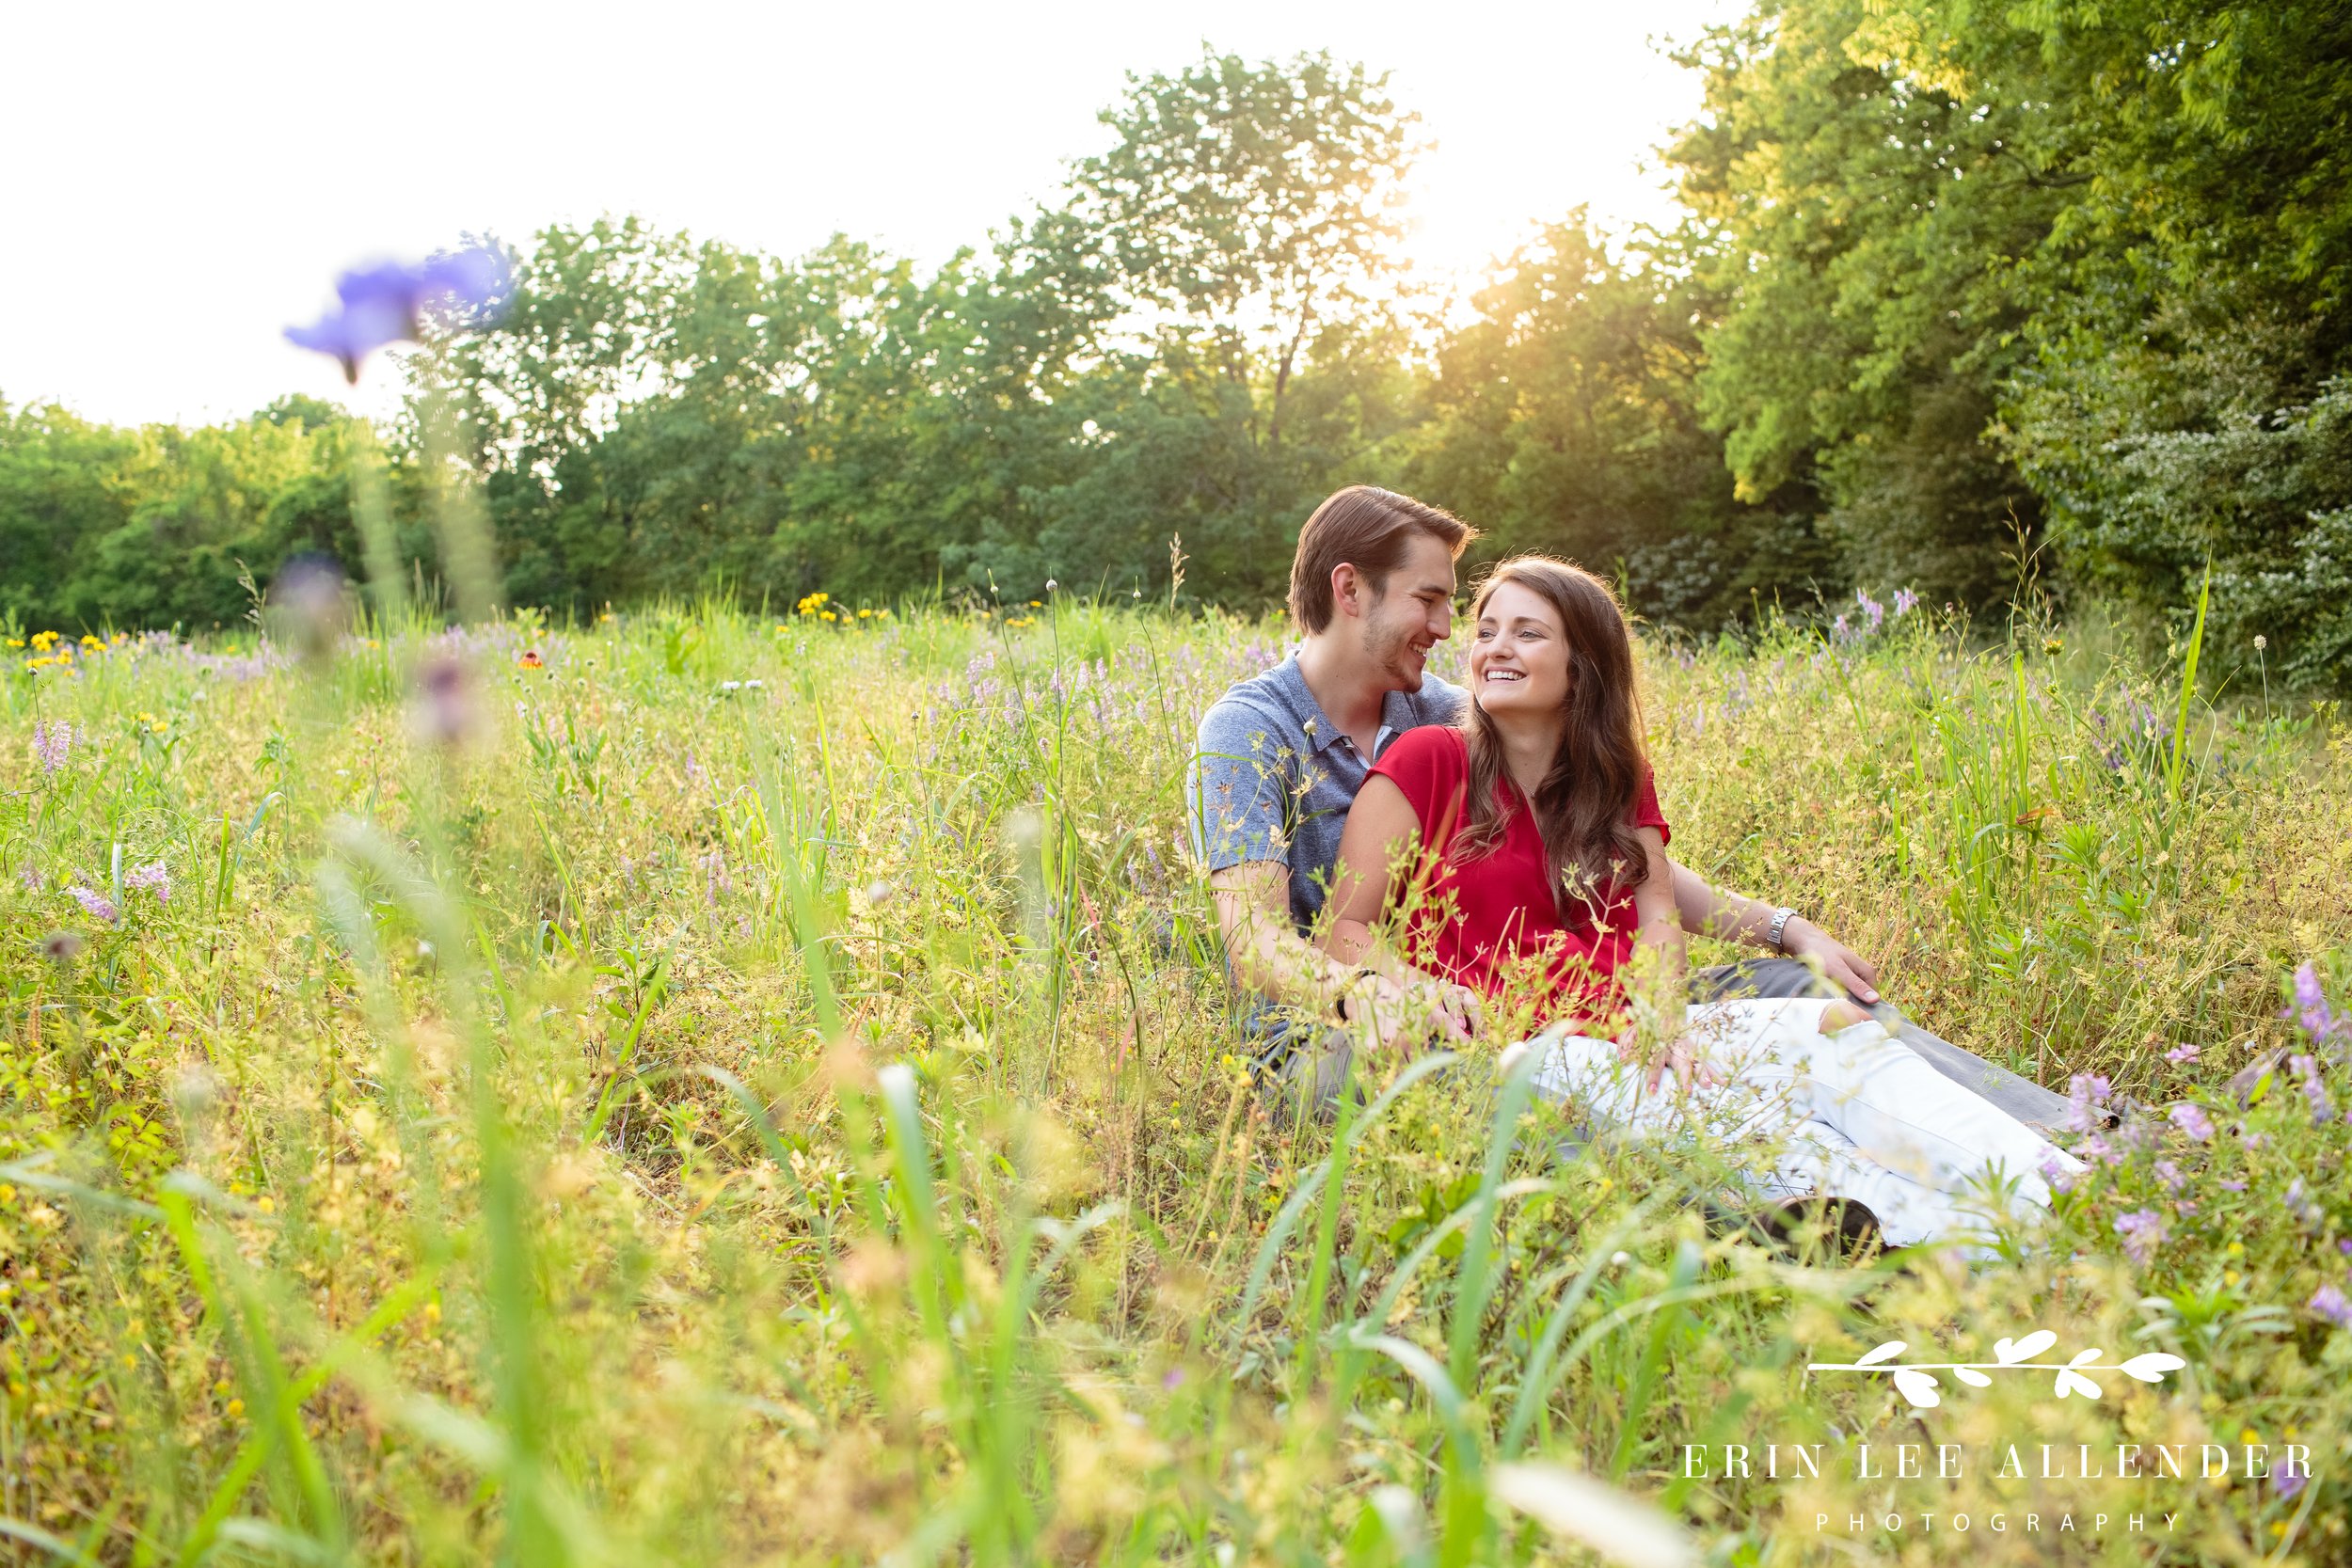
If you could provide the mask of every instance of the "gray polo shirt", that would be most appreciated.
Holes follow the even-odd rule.
[[[1399,733],[1421,725],[1454,722],[1468,700],[1463,689],[1427,673],[1418,693],[1386,693],[1373,755],[1362,755],[1351,738],[1323,713],[1293,656],[1264,674],[1235,684],[1203,717],[1186,783],[1186,803],[1196,852],[1210,872],[1249,862],[1275,861],[1289,866],[1291,917],[1303,936],[1323,910],[1346,814],[1376,757]]]

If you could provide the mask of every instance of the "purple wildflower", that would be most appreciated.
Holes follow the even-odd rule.
[[[2352,1327],[2352,1303],[2339,1286],[2331,1283],[2320,1286],[2307,1305],[2309,1310],[2343,1327]]]
[[[2102,1075],[2076,1074],[2070,1083],[2070,1110],[2066,1125],[2070,1131],[2088,1132],[2106,1122],[2104,1104],[2111,1090],[2110,1081]]]
[[[29,894],[39,894],[42,885],[42,878],[38,868],[29,864],[20,870],[19,879],[21,884]]]
[[[1850,626],[1847,615],[1841,614],[1835,618],[1833,626],[1833,640],[1839,642],[1850,641],[1854,635]]]
[[[2070,1193],[2080,1179],[2077,1171],[2064,1163],[2054,1152],[2044,1157],[2040,1168],[2041,1174],[2051,1188],[2057,1193]]]
[[[2335,1018],[2328,1003],[2314,965],[2307,961],[2297,969],[2294,977],[2295,1005],[2281,1016],[2297,1017],[2301,1027],[2315,1044],[2339,1032],[2344,1022]]]
[[[2314,1227],[2322,1224],[2326,1217],[2324,1208],[2311,1197],[2301,1178],[2297,1177],[2292,1180],[2282,1197],[2282,1205],[2291,1215],[2307,1227]]]
[[[2162,1186],[2169,1192],[2177,1193],[2182,1187],[2184,1180],[2175,1163],[2169,1160],[2156,1161],[2152,1170]]]
[[[2312,1117],[2315,1124],[2332,1120],[2334,1109],[2331,1099],[2321,1078],[2315,1058],[2308,1054],[2296,1054],[2290,1057],[2290,1066],[2300,1079],[2303,1090],[2312,1108]]]
[[[73,728],[69,722],[59,721],[50,726],[37,722],[32,740],[34,754],[43,768],[44,776],[53,775],[63,766],[70,756],[74,736]]]
[[[2224,1190],[2235,1193],[2245,1193],[2248,1189],[2249,1183],[2244,1180],[2224,1179],[2217,1181],[2217,1185]]]
[[[1920,602],[1919,597],[1915,593],[1906,588],[1899,588],[1895,593],[1893,598],[1895,613],[1899,616],[1909,614],[1917,608]]]
[[[85,885],[75,883],[67,890],[87,915],[110,925],[119,921],[119,911],[110,899]]]
[[[2212,1137],[2214,1129],[2210,1118],[2201,1107],[2192,1102],[2182,1102],[2170,1107],[2169,1118],[2175,1127],[2194,1141],[2204,1142]]]
[[[506,258],[489,246],[476,245],[434,258],[417,268],[390,262],[343,273],[336,284],[340,306],[309,327],[288,327],[284,336],[298,345],[337,358],[349,381],[356,384],[359,362],[369,354],[393,341],[416,339],[424,309],[435,304],[453,300],[465,307],[485,308],[501,304],[510,287]]]
[[[2151,1209],[2141,1209],[2119,1217],[2114,1223],[2115,1231],[2122,1237],[2124,1247],[2135,1262],[2144,1265],[2150,1260],[2154,1249],[2165,1239],[2167,1227],[2162,1215]]]
[[[1865,590],[1856,589],[1856,601],[1867,616],[1870,631],[1876,631],[1882,626],[1885,613],[1884,606],[1871,598]]]
[[[2184,1042],[2166,1052],[2165,1056],[2168,1061],[2176,1064],[2187,1064],[2196,1062],[2200,1058],[2201,1048],[2196,1044]]]
[[[2307,1481],[2306,1475],[2290,1456],[2280,1462],[2273,1473],[2274,1486],[2280,1499],[2292,1499],[2303,1490]]]
[[[152,891],[160,903],[169,903],[171,890],[168,871],[165,863],[159,860],[147,865],[136,867],[124,877],[125,889],[148,889]]]

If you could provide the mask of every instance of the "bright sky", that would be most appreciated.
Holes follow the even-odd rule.
[[[891,8],[670,0],[665,5],[421,0],[389,6],[172,2],[15,7],[0,68],[0,136],[11,150],[0,292],[0,400],[59,401],[87,416],[123,422],[234,418],[294,390],[384,413],[395,399],[395,377],[365,374],[355,397],[331,363],[283,342],[281,328],[318,314],[341,268],[382,256],[415,260],[471,230],[519,241],[546,223],[636,210],[661,225],[780,254],[799,254],[838,230],[934,261],[1053,191],[1064,162],[1102,145],[1095,112],[1120,95],[1125,71],[1172,69],[1197,56],[1202,42],[1256,58],[1322,49],[1391,71],[1391,91],[1439,145],[1415,173],[1416,257],[1429,267],[1470,275],[1529,229],[1582,202],[1612,226],[1669,216],[1652,150],[1697,107],[1698,84],[1657,51],[1743,8],[1736,0],[1375,3],[1372,0],[1197,0],[1181,7],[913,2]]]

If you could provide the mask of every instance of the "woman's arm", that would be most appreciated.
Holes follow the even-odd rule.
[[[1372,971],[1378,981],[1368,999],[1380,1010],[1433,1011],[1443,1017],[1450,1034],[1475,1035],[1481,1022],[1475,997],[1464,988],[1449,985],[1413,967],[1378,938],[1376,928],[1388,906],[1392,869],[1422,832],[1418,816],[1401,788],[1384,774],[1370,775],[1355,799],[1343,831],[1327,907],[1333,919],[1323,944],[1333,958]]]
[[[1686,1089],[1696,1075],[1702,1082],[1712,1081],[1712,1071],[1700,1063],[1683,1037],[1687,975],[1687,940],[1681,922],[1673,866],[1666,854],[1663,838],[1657,827],[1643,826],[1634,830],[1645,855],[1646,878],[1633,892],[1638,924],[1635,958],[1648,957],[1632,967],[1645,985],[1668,1044],[1651,1065],[1648,1086],[1654,1090],[1669,1069]]]

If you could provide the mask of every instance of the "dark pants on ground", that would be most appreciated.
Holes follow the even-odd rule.
[[[1311,1029],[1292,1022],[1266,1037],[1253,1067],[1270,1101],[1293,1115],[1305,1111],[1321,1118],[1330,1117],[1353,1067],[1354,1040],[1349,1031],[1337,1028]],[[1880,1023],[1938,1070],[2032,1129],[2049,1135],[2061,1128],[2068,1100],[1944,1040],[1911,1022],[1892,1004],[1882,1001],[1869,1008]],[[1798,959],[1770,957],[1696,970],[1689,977],[1692,1002],[1844,994]]]

